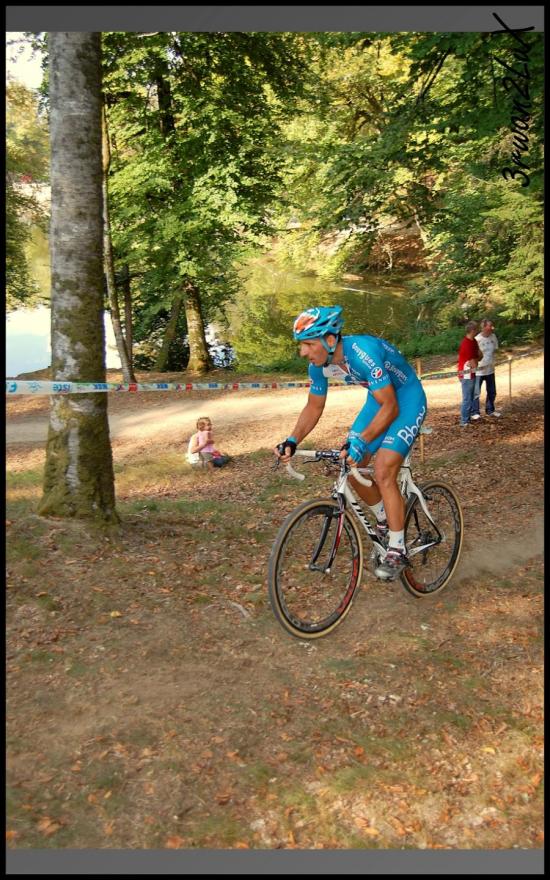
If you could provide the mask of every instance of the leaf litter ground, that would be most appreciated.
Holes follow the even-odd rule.
[[[415,600],[398,584],[384,585],[367,575],[348,618],[331,636],[312,643],[291,639],[277,626],[266,599],[266,565],[272,541],[285,514],[308,494],[326,495],[331,479],[313,472],[304,486],[271,469],[270,447],[280,436],[280,420],[248,422],[223,445],[235,458],[229,467],[208,475],[190,471],[180,441],[113,441],[121,526],[113,532],[93,531],[83,524],[38,518],[32,511],[39,496],[44,446],[24,444],[8,451],[8,845],[15,848],[435,848],[480,849],[542,847],[542,396],[539,391],[511,402],[501,420],[485,420],[459,433],[455,406],[432,411],[425,463],[414,466],[418,480],[439,477],[453,483],[463,502],[466,534],[464,556],[456,578],[438,598]],[[338,445],[347,422],[317,427],[311,445]]]

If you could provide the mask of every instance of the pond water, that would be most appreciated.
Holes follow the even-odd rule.
[[[227,332],[215,326],[221,339],[231,344],[241,362],[251,365],[268,367],[291,360],[296,355],[296,346],[291,333],[294,319],[303,309],[316,305],[342,305],[344,312],[345,322],[344,333],[366,333],[384,337],[391,341],[397,334],[401,339],[408,328],[414,328],[418,309],[412,302],[411,291],[403,281],[397,282],[385,275],[370,275],[360,280],[330,281],[314,275],[305,275],[285,269],[268,257],[252,260],[243,273],[243,285],[235,303],[228,308],[229,325]],[[50,330],[49,309],[44,307],[33,311],[21,310],[10,315],[6,326],[7,348],[6,375],[45,368],[50,362],[49,336]],[[43,293],[49,294],[49,257],[47,236],[37,227],[28,246],[28,256],[31,272]],[[108,367],[119,367],[119,362],[110,321],[106,321]]]
[[[320,277],[300,275],[266,262],[257,263],[249,267],[243,290],[236,302],[228,311],[229,319],[228,337],[241,360],[261,364],[292,358],[297,349],[291,334],[294,319],[303,309],[317,305],[341,305],[344,311],[345,325],[344,332],[348,334],[363,333],[380,336],[391,341],[397,334],[402,338],[409,327],[414,327],[418,309],[412,302],[411,292],[406,283],[393,281],[386,276],[370,275],[360,280],[329,281]],[[259,342],[262,337],[268,345],[268,360],[263,362],[259,354]]]

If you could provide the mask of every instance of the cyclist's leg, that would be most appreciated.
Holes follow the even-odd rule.
[[[407,392],[406,397],[403,393],[398,394],[399,414],[386,431],[367,445],[369,451],[360,464],[363,468],[373,454],[377,451],[373,486],[368,488],[353,482],[354,487],[362,499],[371,506],[383,500],[390,530],[400,533],[404,527],[405,506],[396,480],[403,460],[409,451],[418,433],[427,411],[427,403],[424,391],[420,385],[417,389]],[[372,395],[369,395],[365,404],[354,421],[351,429],[361,433],[365,429],[379,409],[379,405]]]
[[[351,430],[360,433],[365,429],[379,409],[379,405],[372,395],[368,395],[366,402],[356,417],[351,427]],[[380,502],[382,497],[379,489],[374,479],[372,486],[367,487],[359,483],[350,477],[354,489],[362,500],[370,507],[376,505]],[[383,438],[378,438],[368,445],[369,452],[364,457],[358,465],[359,469],[366,467],[372,456],[376,452],[380,445]]]
[[[404,529],[405,511],[405,504],[397,483],[398,474],[404,459],[404,455],[394,450],[382,448],[378,451],[375,462],[374,475],[384,503],[389,529],[395,532],[400,532]]]
[[[383,437],[376,459],[375,468],[375,475],[386,511],[389,528],[388,552],[384,560],[376,569],[377,577],[392,580],[401,574],[408,563],[406,553],[404,533],[405,517],[405,503],[397,483],[398,474],[404,458],[408,453],[418,433],[427,411],[426,398],[423,389],[419,388],[398,397],[400,412]]]

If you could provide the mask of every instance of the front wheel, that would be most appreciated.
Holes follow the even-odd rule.
[[[410,563],[401,575],[401,581],[408,592],[417,597],[422,597],[440,592],[451,579],[458,563],[463,541],[463,517],[460,503],[453,489],[445,483],[437,481],[431,481],[420,487],[429,512],[437,528],[432,523],[425,513],[417,495],[411,495],[407,506],[405,518],[405,543]]]
[[[347,513],[341,514],[338,504],[334,499],[318,500],[303,502],[286,517],[277,535],[270,557],[268,571],[268,589],[271,606],[279,622],[293,636],[304,639],[314,639],[328,634],[342,621],[349,611],[362,574],[362,545],[358,527]],[[327,567],[336,543],[337,550],[329,570]]]

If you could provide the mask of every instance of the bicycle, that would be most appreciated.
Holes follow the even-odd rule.
[[[278,621],[289,634],[302,639],[313,639],[329,634],[342,622],[349,612],[362,578],[364,555],[361,527],[372,543],[369,560],[372,573],[385,556],[388,547],[368,519],[359,498],[348,481],[350,476],[367,486],[373,483],[360,473],[372,473],[372,468],[360,469],[350,467],[337,449],[324,450],[297,450],[294,456],[301,456],[309,462],[326,462],[329,474],[333,465],[339,470],[330,497],[305,501],[288,514],[278,532],[270,556],[268,568],[268,590],[271,607]],[[435,479],[419,486],[413,481],[410,450],[398,473],[398,483],[406,504],[405,523],[405,541],[409,564],[400,576],[401,583],[409,593],[418,598],[436,595],[449,583],[458,564],[463,540],[463,517],[459,499],[450,485]],[[303,481],[305,475],[298,473],[289,462],[286,470],[294,477]],[[421,433],[430,433],[431,429],[421,428]]]

